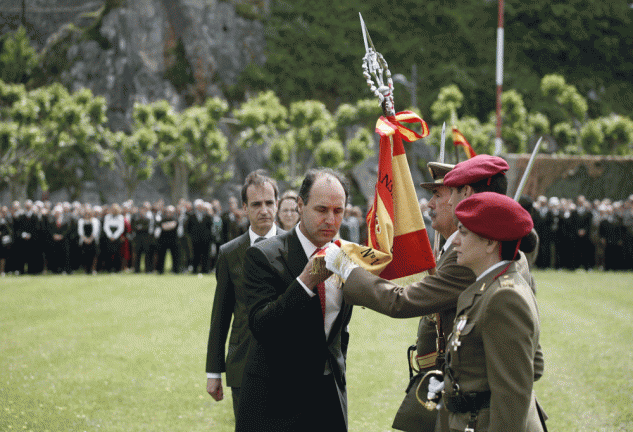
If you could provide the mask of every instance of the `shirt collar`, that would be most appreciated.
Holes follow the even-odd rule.
[[[300,242],[308,258],[312,256],[315,252],[319,248],[310,241],[303,233],[300,228],[300,224],[298,224],[295,229]]]
[[[442,252],[445,252],[451,244],[457,233],[457,230],[456,230],[448,237],[442,248]]]
[[[256,239],[260,237],[259,235],[255,233],[252,229],[252,227],[249,227],[248,234],[249,232],[250,244],[252,245],[254,244]],[[262,237],[266,238],[270,238],[276,235],[276,224],[273,223],[271,229]]]
[[[510,262],[507,260],[503,260],[493,265],[483,272],[477,277],[476,281],[478,281],[484,277],[484,276],[493,271],[503,266],[508,264]]]

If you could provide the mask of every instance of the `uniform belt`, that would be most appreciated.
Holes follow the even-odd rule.
[[[432,367],[436,367],[436,361],[438,356],[438,352],[437,351],[422,355],[416,355],[415,360],[419,369],[427,369]]]
[[[442,396],[447,409],[454,413],[459,413],[476,412],[481,409],[490,407],[490,391],[483,391],[485,392],[458,393],[453,395],[445,394]]]

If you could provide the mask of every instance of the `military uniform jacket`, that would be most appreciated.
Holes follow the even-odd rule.
[[[363,269],[359,268],[353,270],[343,286],[343,292],[345,301],[350,304],[363,306],[394,318],[411,318],[438,312],[449,311],[456,307],[458,296],[470,285],[475,281],[475,274],[469,269],[457,264],[457,255],[451,244],[438,261],[435,274],[426,276],[420,281],[404,287],[399,286],[392,282],[380,278]],[[450,321],[444,324],[450,326]]]
[[[445,373],[445,393],[451,394],[454,382],[458,384],[462,393],[491,391],[490,407],[479,411],[475,431],[522,431],[533,432],[542,430],[533,390],[534,377],[542,375],[542,362],[535,362],[539,345],[540,324],[537,303],[531,288],[518,272],[516,263],[512,262],[504,274],[496,278],[502,269],[496,269],[466,289],[459,297],[453,331],[447,345],[446,364],[450,370]],[[449,413],[450,430],[463,431],[468,423],[470,413]]]

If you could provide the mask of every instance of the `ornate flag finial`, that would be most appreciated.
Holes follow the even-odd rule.
[[[393,89],[393,82],[389,68],[385,59],[375,48],[368,33],[362,16],[359,12],[366,54],[363,58],[363,74],[370,89],[379,99],[385,116],[390,117],[395,116]]]

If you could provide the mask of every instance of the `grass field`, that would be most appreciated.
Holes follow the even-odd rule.
[[[234,426],[230,397],[217,404],[206,393],[204,368],[210,311],[215,283],[213,276],[127,275],[8,277],[0,278],[0,431],[232,431]],[[549,431],[633,431],[633,341],[633,273],[575,273],[550,271],[536,273],[542,328],[542,343],[546,362],[545,376],[535,385],[538,396],[550,417]],[[394,320],[357,307],[352,318],[348,373],[350,432],[387,431],[403,396],[408,374],[405,359],[406,347],[414,342],[418,319]]]

